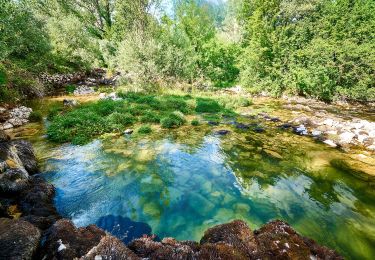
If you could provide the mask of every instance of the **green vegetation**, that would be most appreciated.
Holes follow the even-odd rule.
[[[341,99],[366,101],[375,100],[375,35],[375,2],[371,0],[303,0],[230,0],[226,1],[198,0],[165,1],[153,0],[102,0],[94,2],[89,0],[47,0],[43,1],[25,0],[0,0],[0,101],[15,102],[21,98],[42,95],[45,87],[38,79],[40,73],[85,71],[97,67],[123,72],[122,84],[156,93],[161,89],[175,89],[179,86],[202,89],[223,88],[239,84],[253,93],[265,92],[277,96],[285,93],[316,98],[326,101]],[[187,114],[189,107],[181,108],[181,101],[177,100],[175,109]],[[73,92],[73,86],[67,86],[68,93]],[[230,108],[236,105],[229,103],[224,106]]]
[[[73,94],[76,88],[76,86],[72,85],[67,85],[65,88],[66,92],[69,94]]]
[[[198,126],[200,124],[199,120],[195,119],[191,121],[191,125],[194,126]]]
[[[203,113],[204,118],[214,119],[219,121],[223,115],[235,115],[234,111],[226,109],[213,99],[203,98],[195,98],[191,96],[163,95],[156,96],[148,94],[129,92],[122,92],[117,94],[124,99],[118,101],[104,100],[83,104],[74,108],[70,108],[59,106],[53,106],[49,111],[48,118],[51,122],[48,127],[47,131],[48,137],[51,141],[58,142],[71,142],[75,144],[84,144],[101,135],[107,133],[122,133],[126,127],[140,123],[144,123],[138,128],[138,133],[142,134],[146,134],[152,131],[150,124],[160,124],[161,127],[168,129],[177,128],[187,123],[186,116],[198,113]],[[197,118],[190,123],[193,125],[200,125]]]
[[[41,112],[37,111],[33,111],[33,113],[32,111],[29,117],[29,121],[32,122],[41,122],[43,120],[43,116]]]
[[[152,132],[152,130],[150,126],[148,125],[143,125],[138,129],[138,133],[143,134],[148,134]]]

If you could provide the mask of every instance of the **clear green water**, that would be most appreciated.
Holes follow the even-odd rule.
[[[254,229],[273,219],[282,219],[291,224],[298,232],[338,251],[349,259],[375,259],[375,184],[360,180],[347,173],[334,168],[328,163],[334,158],[346,158],[347,155],[306,138],[269,128],[266,133],[256,134],[250,131],[236,132],[230,125],[216,127],[232,130],[228,136],[216,136],[212,127],[202,126],[197,128],[187,127],[172,132],[160,132],[150,137],[140,137],[108,136],[84,146],[63,145],[58,146],[48,143],[43,136],[43,130],[31,134],[46,177],[57,188],[56,205],[61,215],[71,218],[79,227],[95,223],[102,217],[110,215],[127,217],[134,221],[147,223],[159,237],[171,236],[181,240],[199,240],[206,229],[214,225],[242,218]]]

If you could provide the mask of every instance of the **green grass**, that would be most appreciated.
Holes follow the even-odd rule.
[[[201,113],[215,113],[219,112],[223,109],[217,101],[215,100],[204,98],[198,98],[197,101],[197,103],[195,111]]]
[[[196,119],[195,119],[191,121],[191,125],[193,126],[197,126],[201,123]]]
[[[138,129],[138,133],[143,134],[148,134],[152,132],[152,130],[150,126],[148,125],[144,125],[142,126]]]
[[[42,113],[38,111],[35,111],[31,112],[31,113],[29,117],[29,121],[32,122],[41,122],[43,119]]]
[[[141,134],[146,134],[151,132],[151,128],[148,124],[160,124],[162,128],[170,129],[180,127],[186,123],[185,116],[203,112],[205,116],[210,116],[220,118],[225,113],[234,113],[222,107],[217,101],[210,99],[194,98],[190,96],[162,95],[158,96],[131,92],[118,94],[123,100],[118,101],[106,100],[102,100],[95,102],[86,103],[73,108],[68,108],[60,106],[55,106],[51,107],[48,114],[48,118],[51,122],[47,130],[48,138],[52,141],[61,143],[68,142],[75,144],[84,144],[105,133],[122,133],[125,128],[140,122],[145,124],[137,130]],[[198,125],[199,121],[195,122],[193,119],[192,125]]]

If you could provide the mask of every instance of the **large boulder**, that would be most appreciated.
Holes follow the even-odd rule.
[[[34,255],[38,247],[41,233],[37,228],[28,222],[20,220],[15,220],[4,218],[0,218],[0,259],[7,259],[11,260],[22,259],[31,259]]]
[[[99,244],[92,248],[85,256],[81,257],[81,260],[88,260],[105,259],[128,260],[138,260],[142,259],[124,245],[121,240],[109,235],[107,235],[100,240]]]
[[[4,194],[5,195],[12,195],[21,193],[24,190],[29,186],[28,176],[25,172],[18,169],[9,169],[4,172],[4,173],[0,174],[0,195]]]
[[[207,243],[214,244],[219,243],[228,245],[232,247],[231,251],[237,256],[241,256],[245,258],[250,257],[257,248],[257,245],[253,233],[245,222],[240,220],[236,220],[229,223],[216,226],[207,230],[204,234],[200,242],[202,246]]]
[[[38,172],[38,167],[36,157],[32,146],[30,142],[22,140],[18,140],[12,142],[15,147],[16,147],[18,156],[22,163],[25,169],[30,175],[34,174]]]
[[[79,258],[84,256],[95,246],[99,244],[101,240],[106,234],[104,231],[93,225],[87,227],[81,228],[76,228],[73,223],[69,220],[65,219],[61,219],[55,223],[47,230],[44,244],[43,244],[40,257],[47,259],[70,259]]]
[[[253,233],[245,222],[240,220],[236,220],[229,223],[216,226],[207,230],[202,238],[200,242],[203,247],[202,254],[206,256],[211,251],[214,255],[218,254],[220,255],[224,253],[227,254],[231,253],[233,257],[246,259],[251,257],[256,250],[257,246]],[[217,248],[215,249],[213,245],[217,245]],[[211,244],[205,247],[204,244]]]
[[[323,246],[319,246],[315,241],[302,237],[286,223],[282,221],[277,220],[268,223],[258,230],[254,232],[258,247],[258,251],[252,256],[257,259],[328,259],[343,259],[338,253]]]
[[[19,198],[19,205],[22,212],[25,220],[29,221],[43,230],[47,228],[60,218],[54,205],[54,198],[55,190],[52,184],[47,183],[41,176],[34,176],[29,179],[29,188],[22,191],[22,192]]]
[[[177,241],[172,238],[165,238],[160,242],[154,241],[152,237],[146,237],[148,236],[142,238],[133,240],[128,246],[131,250],[137,254],[140,258],[159,259],[196,259],[198,255],[199,246],[197,243],[190,241]]]
[[[0,129],[0,142],[9,141],[10,139],[9,135],[6,134],[5,131],[4,131]]]

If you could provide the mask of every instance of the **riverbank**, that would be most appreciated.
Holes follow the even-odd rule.
[[[93,225],[83,228],[76,228],[70,220],[62,219],[57,212],[53,202],[55,191],[53,186],[49,184],[39,175],[35,156],[30,143],[23,141],[12,141],[5,133],[1,132],[1,157],[2,165],[0,177],[1,193],[0,246],[1,250],[0,257],[5,258],[40,259],[50,259],[54,258],[63,259],[79,258],[84,259],[95,259],[100,256],[104,258],[136,259],[147,258],[153,259],[176,258],[193,258],[200,259],[225,258],[240,259],[274,257],[298,258],[307,259],[312,257],[330,259],[342,259],[337,253],[325,247],[320,246],[312,240],[303,237],[298,234],[287,224],[281,221],[274,221],[253,232],[244,221],[237,221],[217,226],[207,230],[199,243],[191,241],[178,241],[172,238],[165,238],[160,241],[150,234],[139,234],[143,236],[132,241],[126,246],[118,239]],[[13,246],[15,241],[18,241],[17,246]],[[125,231],[130,227],[122,227]]]

